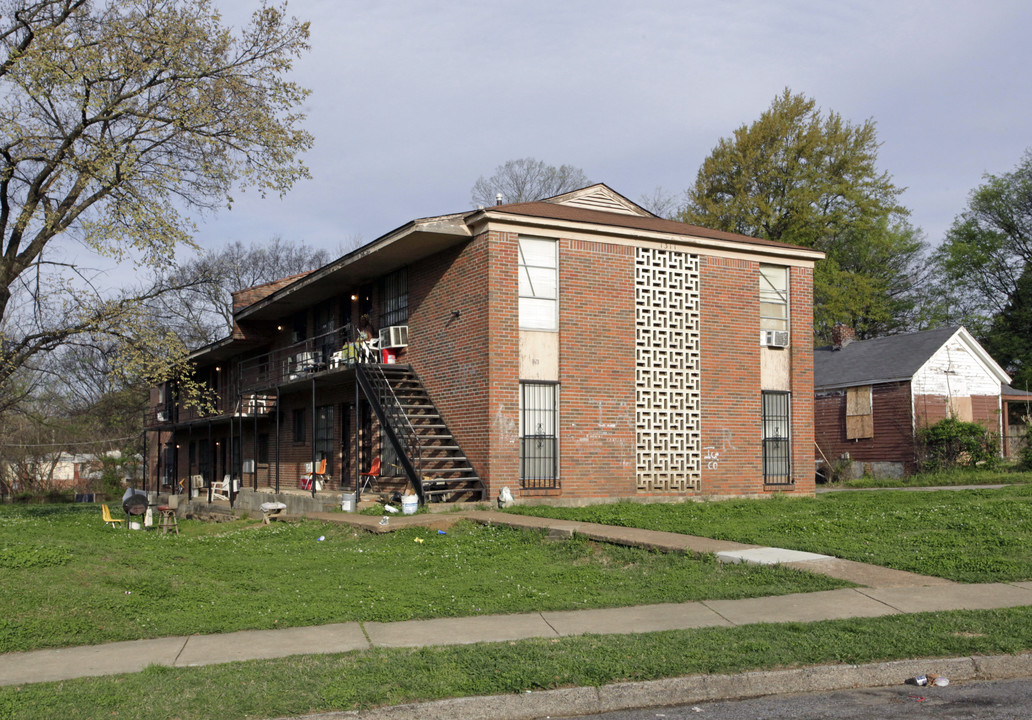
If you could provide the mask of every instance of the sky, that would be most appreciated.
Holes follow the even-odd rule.
[[[786,87],[856,124],[873,119],[881,144],[878,166],[906,190],[901,199],[931,244],[938,244],[985,174],[1010,172],[1032,144],[1032,2],[749,0],[721,2],[686,0],[520,0],[420,2],[415,0],[291,0],[287,12],[312,23],[311,51],[297,63],[292,78],[312,91],[304,108],[315,145],[305,158],[313,179],[299,182],[284,199],[237,194],[233,209],[199,221],[198,243],[208,249],[233,241],[259,242],[279,236],[336,252],[370,241],[415,218],[472,209],[470,190],[477,179],[509,160],[530,157],[553,165],[570,164],[636,202],[658,188],[680,198],[719,139],[754,121]],[[229,26],[241,27],[259,0],[215,0]]]

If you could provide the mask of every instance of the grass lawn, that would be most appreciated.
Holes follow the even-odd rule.
[[[571,686],[589,686],[706,673],[721,673],[838,663],[856,664],[912,657],[944,657],[1015,653],[1032,649],[1032,608],[1018,608],[992,611],[962,611],[798,624],[758,625],[612,636],[584,636],[558,639],[416,649],[385,649],[330,655],[306,656],[193,668],[152,667],[137,674],[0,688],[0,719],[27,720],[39,718],[140,720],[205,719],[215,716],[227,720],[280,717],[453,697],[524,692]],[[933,662],[919,668],[926,673],[936,669]]]
[[[764,596],[823,590],[847,585],[829,578],[774,567],[722,566],[716,561],[595,543],[582,538],[557,542],[546,541],[543,533],[461,522],[443,535],[427,529],[407,529],[377,536],[341,525],[312,522],[260,524],[255,518],[220,524],[180,520],[181,536],[109,528],[102,523],[99,507],[78,505],[0,506],[0,608],[0,652],[89,644],[120,640],[324,624],[349,621],[385,621]]]
[[[1032,579],[1032,485],[1018,485],[1001,489],[930,492],[878,491],[823,494],[814,499],[778,497],[765,501],[745,500],[703,503],[665,504],[620,503],[579,508],[519,507],[510,510],[517,513],[668,531],[822,553],[858,561],[965,582],[994,582]]]
[[[969,469],[965,468],[948,471],[922,473],[904,478],[866,477],[839,483],[830,484],[822,487],[835,488],[889,488],[912,487],[935,487],[969,485],[1025,484],[1032,483],[1032,473],[1019,471],[1015,468],[1004,468],[993,470]]]

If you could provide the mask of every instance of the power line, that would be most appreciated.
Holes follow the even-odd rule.
[[[36,448],[51,447],[62,447],[103,444],[117,442],[126,441],[134,439],[139,436],[129,436],[127,437],[115,438],[103,440],[89,441],[71,441],[59,443],[38,443],[34,444],[18,443],[1,443],[0,447]]]

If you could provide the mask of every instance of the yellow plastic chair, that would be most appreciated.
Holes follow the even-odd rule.
[[[102,516],[104,522],[112,527],[118,527],[118,523],[125,523],[124,519],[112,517],[109,508],[107,504],[102,504]]]

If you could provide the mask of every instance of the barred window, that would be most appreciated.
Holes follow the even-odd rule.
[[[402,325],[408,321],[408,299],[407,270],[403,268],[383,278],[383,306],[380,319],[382,326]]]
[[[542,489],[558,487],[558,436],[559,386],[555,383],[521,382],[520,387],[520,478],[522,487]]]
[[[762,396],[762,428],[763,446],[762,457],[764,484],[792,484],[790,456],[790,394],[786,392],[773,392],[763,391]]]

